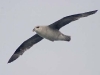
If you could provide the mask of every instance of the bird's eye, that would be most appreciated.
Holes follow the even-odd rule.
[[[35,27],[38,28],[39,28],[39,26]]]

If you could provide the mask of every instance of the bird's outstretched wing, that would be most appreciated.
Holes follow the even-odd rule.
[[[84,13],[76,14],[68,16],[67,16],[55,22],[54,23],[49,25],[49,27],[56,29],[58,29],[59,31],[59,29],[67,24],[68,24],[73,21],[77,20],[83,17],[87,17],[88,16],[96,13],[98,11],[96,10],[87,12]]]
[[[43,38],[38,35],[38,34],[36,34],[30,38],[22,43],[14,53],[11,57],[8,62],[9,63],[15,60],[21,55],[25,52],[23,51],[25,51],[31,47],[35,44],[42,40]]]

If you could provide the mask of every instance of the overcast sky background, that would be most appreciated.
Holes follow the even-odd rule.
[[[67,35],[70,35],[73,39],[69,42],[60,41],[58,42],[52,42],[45,39],[40,42],[27,51],[15,61],[11,63],[7,64],[7,63],[11,56],[21,43],[35,34],[36,33],[31,30],[37,25],[48,25],[62,18],[63,17],[74,14],[81,13],[93,10],[100,10],[100,0],[0,0],[0,75],[100,75],[100,11],[99,11],[95,14],[88,17],[83,18],[79,20],[72,22],[61,29],[60,31]]]

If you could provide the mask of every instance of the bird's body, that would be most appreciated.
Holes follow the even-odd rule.
[[[75,21],[83,17],[87,17],[88,16],[96,13],[98,11],[96,10],[87,12],[84,13],[76,14],[64,17],[61,19],[47,26],[38,26],[34,28],[34,31],[38,34],[36,34],[22,43],[17,49],[11,57],[8,62],[9,63],[15,60],[21,55],[28,49],[32,47],[32,46],[40,41],[44,38],[49,39],[47,40],[55,41],[59,40],[64,41],[70,41],[71,39],[71,37],[67,35],[62,34],[59,30],[59,29],[73,21]]]
[[[70,41],[70,36],[65,35],[60,32],[59,30],[51,28],[47,26],[38,26],[33,29],[36,33],[42,37],[47,39],[51,41],[59,41],[57,40],[68,41],[66,40]]]

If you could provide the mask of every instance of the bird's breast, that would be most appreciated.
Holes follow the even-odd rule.
[[[45,38],[52,41],[56,40],[58,38],[59,32],[60,31],[52,29],[48,27],[43,29],[41,30],[43,31],[38,31],[37,34],[44,38]]]

